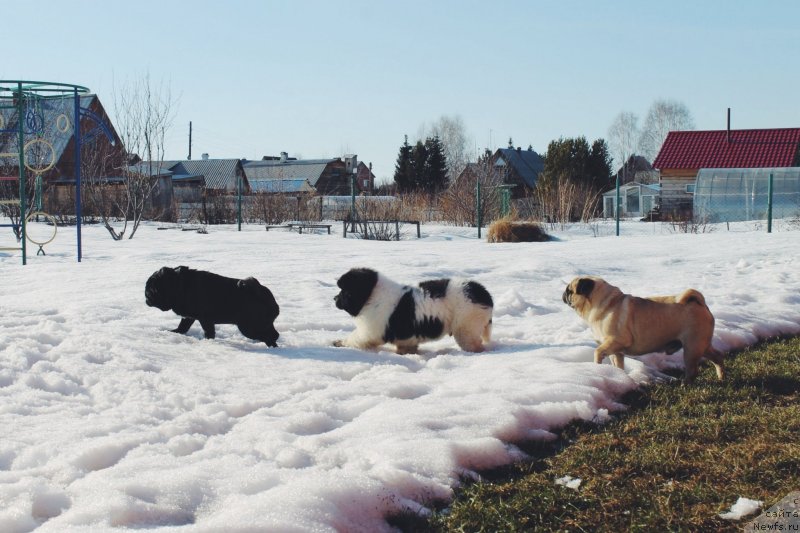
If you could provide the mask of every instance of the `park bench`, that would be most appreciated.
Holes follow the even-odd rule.
[[[266,232],[272,229],[281,229],[298,230],[299,234],[303,234],[303,229],[326,229],[329,235],[331,232],[331,224],[327,224],[310,222],[290,222],[290,223],[278,225],[265,225]]]
[[[348,231],[348,225],[351,225],[350,233],[363,233],[363,229],[356,229],[359,225],[363,228],[367,227],[371,224],[395,224],[395,240],[399,240],[400,232],[400,224],[411,224],[416,225],[417,238],[421,238],[420,222],[415,220],[381,220],[363,219],[358,221],[343,220],[343,237],[346,238]]]

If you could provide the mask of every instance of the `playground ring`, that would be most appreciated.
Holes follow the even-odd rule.
[[[48,141],[40,138],[36,138],[25,143],[24,150],[27,151],[32,145],[40,144],[44,146],[46,150],[50,150],[50,161],[43,166],[31,166],[26,159],[25,163],[25,167],[32,172],[41,173],[51,169],[56,164],[56,158],[55,151],[52,144]]]
[[[38,245],[40,250],[42,251],[43,246],[51,242],[55,239],[57,232],[57,222],[54,216],[44,212],[36,211],[29,214],[26,218],[26,225],[30,222],[32,218],[39,216],[46,218],[52,225],[52,233],[47,240],[38,240],[31,237],[29,232],[26,231],[26,238],[34,244]]]
[[[70,128],[70,124],[69,119],[66,114],[63,113],[57,116],[56,122],[56,126],[58,130],[62,133],[66,133]]]

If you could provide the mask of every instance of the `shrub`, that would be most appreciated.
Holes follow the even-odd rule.
[[[489,226],[487,234],[487,241],[495,243],[506,242],[542,242],[550,240],[550,236],[546,233],[538,223],[533,221],[514,221],[507,217],[494,222]]]

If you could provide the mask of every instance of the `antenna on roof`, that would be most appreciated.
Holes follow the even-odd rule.
[[[188,160],[191,160],[192,144],[192,123],[190,120],[189,125],[189,141]]]

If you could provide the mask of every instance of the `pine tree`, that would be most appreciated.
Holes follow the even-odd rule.
[[[592,180],[593,188],[597,191],[601,193],[605,191],[612,186],[612,181],[611,176],[612,172],[611,163],[611,158],[608,147],[604,139],[598,139],[593,142],[587,167],[587,171]]]
[[[427,155],[427,159],[425,167],[423,189],[429,193],[436,193],[444,189],[447,184],[447,163],[444,148],[438,136],[426,139],[425,146]]]
[[[412,172],[412,148],[408,142],[408,136],[405,134],[405,140],[399,151],[398,157],[395,169],[394,180],[397,186],[398,192],[407,192],[413,189],[415,185]]]
[[[412,178],[412,183],[411,190],[417,191],[423,189],[425,185],[426,175],[426,168],[428,156],[426,145],[421,141],[417,141],[417,142],[413,149],[411,158],[412,162],[411,168]]]

